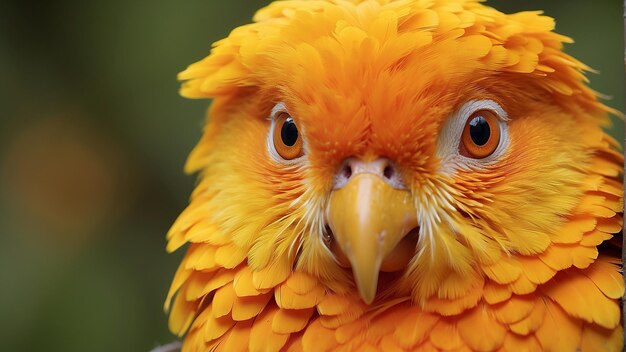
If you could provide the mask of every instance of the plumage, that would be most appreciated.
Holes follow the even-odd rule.
[[[623,207],[622,162],[619,143],[602,131],[615,111],[603,105],[587,84],[585,72],[592,70],[562,50],[572,40],[554,32],[555,20],[535,11],[506,15],[475,0],[290,0],[274,2],[254,15],[254,23],[242,26],[214,44],[210,54],[180,73],[182,96],[213,99],[203,136],[189,158],[184,170],[200,174],[190,202],[167,234],[167,251],[186,250],[165,302],[171,332],[184,338],[183,351],[379,351],[618,351],[624,343],[619,301],[625,292],[623,279],[608,240],[621,236]]]
[[[261,312],[271,299],[271,293],[267,293],[256,296],[244,297],[238,297],[235,301],[233,307],[232,314],[232,318],[237,321],[243,321],[248,320],[256,316]]]
[[[304,287],[299,287],[301,294],[295,291],[289,283],[291,278],[274,290],[274,298],[278,306],[284,309],[306,309],[315,307],[323,298],[325,293],[323,289],[320,285],[311,286],[308,290],[302,290]]]
[[[267,293],[265,289],[260,291],[255,288],[252,279],[252,272],[249,266],[243,266],[236,274],[233,280],[234,289],[237,296],[240,297],[257,296],[264,293]]]
[[[212,301],[212,313],[215,318],[219,318],[228,314],[232,311],[234,302],[236,297],[232,284],[227,284],[221,288],[216,291]]]
[[[228,335],[224,338],[224,342],[219,346],[220,350],[225,351],[243,351],[247,349],[249,344],[250,334],[252,323],[251,319],[237,324],[229,331]]]
[[[280,309],[272,322],[272,330],[284,334],[298,332],[305,328],[311,317],[314,311],[313,307],[309,308],[303,309]]]
[[[528,316],[517,322],[510,324],[509,327],[512,332],[518,335],[526,336],[537,331],[541,326],[545,318],[545,305],[541,302],[535,302],[532,310]]]
[[[570,316],[553,302],[544,300],[546,307],[546,316],[541,327],[536,331],[535,336],[538,340],[542,350],[559,351],[574,351],[579,348],[581,339],[583,322]]]
[[[478,305],[462,318],[457,324],[460,336],[469,348],[476,351],[487,351],[496,350],[503,343],[507,330],[503,325],[497,323],[490,314],[489,309],[483,305]]]
[[[251,351],[278,351],[286,344],[290,336],[290,334],[279,333],[273,330],[272,326],[279,309],[270,306],[254,319],[250,335],[249,346],[248,346]]]
[[[459,333],[456,321],[443,318],[439,320],[435,325],[431,331],[429,339],[432,345],[436,348],[447,351],[460,348],[465,344]]]

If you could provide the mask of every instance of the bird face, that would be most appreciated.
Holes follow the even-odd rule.
[[[201,142],[192,155],[187,169],[202,171],[204,176],[198,188],[205,189],[212,230],[221,233],[225,243],[232,243],[255,271],[269,270],[278,278],[295,268],[312,274],[338,293],[356,287],[367,304],[379,296],[410,294],[419,301],[437,293],[452,297],[482,283],[479,265],[497,262],[502,256],[542,254],[551,244],[550,237],[572,219],[567,216],[579,202],[591,155],[589,146],[604,144],[597,116],[605,116],[592,93],[579,82],[582,65],[559,51],[564,38],[549,31],[554,23],[536,14],[522,14],[513,27],[478,21],[464,29],[448,29],[441,16],[435,24],[426,10],[403,17],[402,2],[374,6],[356,14],[329,5],[317,19],[311,12],[296,12],[286,21],[275,4],[256,16],[267,21],[256,26],[257,37],[230,34],[237,45],[218,47],[212,59],[222,67],[210,79],[200,75],[198,69],[213,64],[200,62],[180,76],[191,80],[183,90],[189,96],[217,95],[211,111],[212,120]],[[237,60],[227,61],[231,51],[239,55]],[[497,12],[485,9],[490,16],[506,16]]]
[[[487,89],[454,87],[451,92],[437,91],[438,96],[424,97],[407,106],[363,96],[353,99],[362,103],[348,106],[340,99],[310,105],[292,98],[289,104],[278,102],[269,109],[261,105],[251,104],[249,113],[234,116],[223,123],[215,148],[231,155],[212,165],[212,169],[224,164],[229,171],[210,178],[223,177],[241,186],[219,190],[225,209],[213,215],[218,222],[249,222],[260,231],[245,235],[250,244],[250,264],[262,267],[280,258],[331,282],[352,283],[351,272],[364,300],[370,303],[374,298],[380,271],[415,277],[412,287],[404,287],[426,296],[449,276],[470,277],[475,274],[476,260],[496,261],[503,251],[530,254],[545,250],[550,242],[547,234],[566,221],[562,217],[575,205],[583,175],[572,166],[585,162],[586,154],[576,142],[585,138],[585,123],[573,121],[567,113],[548,103],[528,100],[512,86],[492,92]],[[235,207],[243,207],[245,211],[226,211]],[[402,96],[391,101],[409,100]],[[275,99],[287,100],[288,96],[279,96]],[[504,97],[497,92],[509,92]]]

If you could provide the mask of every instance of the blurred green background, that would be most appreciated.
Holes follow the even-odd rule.
[[[185,206],[195,180],[181,172],[186,157],[199,138],[205,110],[209,102],[185,100],[177,95],[176,73],[209,52],[210,43],[227,35],[230,29],[249,21],[255,10],[269,1],[232,0],[140,1],[93,1],[77,0],[28,2],[1,0],[0,5],[0,215],[0,351],[147,351],[156,345],[172,341],[161,306],[181,254],[166,255],[164,237],[169,226]],[[602,74],[590,76],[593,88],[613,97],[607,104],[624,112],[622,0],[584,1],[496,1],[487,3],[506,12],[541,9],[558,20],[557,30],[577,40],[567,50]],[[611,133],[623,141],[623,123],[619,120]]]

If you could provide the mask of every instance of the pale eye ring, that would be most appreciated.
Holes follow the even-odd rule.
[[[484,100],[472,100],[465,103],[447,118],[441,128],[437,141],[437,155],[440,160],[440,171],[446,174],[454,174],[458,169],[473,170],[483,169],[500,160],[508,149],[510,144],[508,130],[509,116],[502,106],[492,100],[486,99]]]

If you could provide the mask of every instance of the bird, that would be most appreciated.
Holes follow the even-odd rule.
[[[620,262],[623,203],[622,177],[623,161],[619,143],[604,131],[617,111],[601,103],[602,96],[591,89],[585,74],[593,70],[562,50],[572,39],[555,32],[555,20],[539,10],[505,14],[477,0],[289,0],[273,2],[257,12],[251,23],[234,29],[227,37],[214,43],[209,54],[179,73],[183,97],[212,99],[202,137],[188,158],[184,171],[199,174],[188,204],[167,232],[167,252],[185,251],[165,301],[169,329],[182,339],[182,351],[621,351],[623,343],[620,300],[625,292]]]

